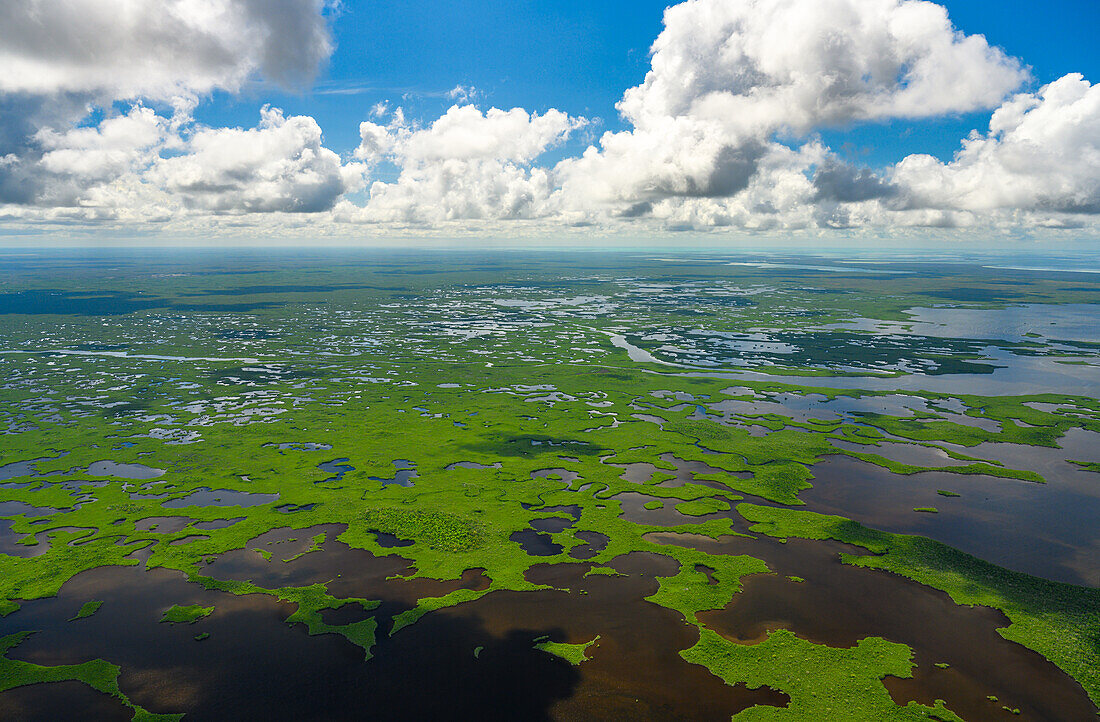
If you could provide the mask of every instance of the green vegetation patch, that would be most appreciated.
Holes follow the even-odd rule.
[[[98,611],[103,604],[103,601],[90,601],[83,604],[75,616],[68,621],[73,621],[92,616]]]
[[[1100,704],[1100,590],[1049,581],[1004,569],[928,538],[873,530],[847,519],[804,511],[766,507],[742,503],[736,509],[753,524],[750,530],[781,538],[830,539],[862,547],[872,552],[865,556],[841,554],[843,563],[893,572],[947,593],[957,604],[986,606],[1001,610],[1012,624],[997,631],[1004,637],[1040,653],[1079,682],[1096,705]]]
[[[704,666],[731,685],[744,682],[751,690],[765,686],[787,693],[791,699],[788,707],[754,706],[735,716],[738,721],[773,720],[937,720],[961,722],[959,718],[939,704],[931,708],[912,702],[903,707],[895,704],[881,681],[886,675],[910,679],[914,665],[909,647],[872,636],[862,640],[852,648],[834,648],[805,641],[787,630],[772,631],[764,642],[753,645],[736,644],[704,628],[696,645],[680,653],[686,661]]]
[[[460,552],[476,551],[486,545],[489,535],[485,525],[471,518],[446,512],[413,508],[384,507],[371,509],[363,513],[360,518],[361,524],[367,528],[392,534],[400,538],[409,539],[441,551]]]
[[[135,704],[119,689],[118,682],[120,668],[101,659],[94,660],[75,665],[45,666],[7,658],[7,653],[26,639],[32,632],[21,632],[0,638],[0,692],[27,685],[68,681],[79,681],[102,693],[112,696],[133,710],[133,722],[179,722],[184,714],[154,714]]]
[[[716,512],[727,511],[731,508],[729,503],[722,499],[710,497],[705,497],[698,499],[680,503],[675,506],[676,510],[682,514],[692,516],[702,516]]]
[[[596,646],[600,638],[598,634],[595,638],[585,643],[574,644],[548,641],[537,642],[533,648],[561,658],[576,666],[592,658],[586,653],[591,647]]]
[[[194,623],[212,614],[214,610],[214,606],[206,607],[196,604],[186,606],[174,605],[164,612],[161,622],[174,624],[189,623]]]

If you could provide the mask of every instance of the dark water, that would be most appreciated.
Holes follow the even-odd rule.
[[[996,695],[1002,703],[1021,710],[1023,720],[1093,720],[1096,710],[1079,684],[1037,653],[1001,637],[995,630],[1010,623],[1001,613],[990,608],[958,606],[945,594],[892,574],[845,565],[838,560],[841,552],[866,553],[859,549],[835,543],[792,539],[783,544],[776,540],[727,537],[720,541],[672,534],[650,534],[652,541],[688,545],[711,553],[751,555],[765,560],[777,574],[747,577],[743,589],[724,610],[700,613],[701,621],[733,641],[750,644],[761,641],[768,631],[784,627],[811,641],[836,647],[851,647],[860,639],[874,635],[912,647],[917,666],[913,680],[887,678],[887,687],[900,705],[912,699],[928,704],[943,698],[950,709],[967,720],[981,720],[1000,710],[1000,704],[991,708],[987,695]],[[946,671],[934,667],[937,662],[951,665]],[[790,581],[787,576],[803,577],[803,582]]]
[[[41,539],[37,545],[29,546],[17,543],[26,535],[12,531],[12,520],[0,519],[0,554],[24,558],[38,556],[48,551],[51,545],[47,542]]]
[[[289,563],[280,561],[304,550],[317,530],[335,534],[340,527],[266,533],[248,546],[279,550],[270,563],[248,549],[225,555],[208,569],[223,578],[251,578],[266,585],[305,584],[326,580],[335,596],[358,595],[385,600],[377,612],[382,633],[375,658],[364,663],[362,651],[334,634],[309,638],[302,627],[284,624],[294,607],[262,595],[231,596],[204,590],[173,571],[115,567],[92,570],[69,580],[57,597],[27,603],[19,613],[0,620],[0,635],[29,626],[42,629],[10,654],[40,664],[69,664],[102,656],[123,667],[120,686],[136,702],[155,712],[186,712],[190,720],[254,719],[359,720],[437,719],[566,720],[577,719],[728,720],[731,714],[754,704],[786,704],[784,694],[730,686],[676,654],[695,643],[695,632],[675,613],[643,601],[658,588],[654,575],[675,573],[677,564],[669,558],[637,553],[618,558],[613,565],[629,577],[582,577],[589,565],[573,564],[531,568],[529,580],[565,590],[528,593],[494,592],[476,602],[431,614],[388,639],[386,617],[408,608],[419,598],[462,588],[485,589],[489,581],[475,569],[455,581],[388,578],[414,571],[400,556],[376,557],[335,542]],[[61,719],[90,701],[81,685],[51,685],[0,695],[0,718],[10,719],[32,702],[39,719]],[[544,636],[556,641],[583,642],[601,636],[591,661],[578,668],[533,648],[534,640]],[[215,605],[215,613],[191,626],[156,623],[171,604]],[[366,618],[361,606],[351,605],[324,615],[331,624],[348,623]],[[97,614],[77,622],[63,622],[91,598],[105,601]],[[193,638],[202,632],[211,635],[200,643]],[[410,694],[411,689],[430,690],[431,694]]]
[[[601,533],[592,531],[576,531],[575,538],[585,543],[574,547],[570,551],[569,555],[573,558],[579,560],[589,559],[595,556],[601,551],[606,548],[611,538]]]
[[[753,704],[786,705],[785,694],[728,685],[702,668],[685,662],[677,653],[695,643],[698,634],[676,613],[645,601],[657,588],[656,576],[675,575],[679,564],[669,557],[637,552],[617,558],[610,565],[627,577],[583,576],[589,564],[534,565],[527,579],[556,589],[536,592],[494,592],[474,602],[435,612],[388,638],[389,618],[412,607],[417,599],[463,589],[486,589],[490,581],[476,568],[451,581],[410,578],[417,570],[399,555],[375,556],[333,540],[344,527],[329,525],[301,530],[278,529],[255,539],[244,549],[223,555],[205,570],[220,579],[249,579],[269,587],[327,582],[332,595],[384,600],[373,612],[353,603],[322,613],[327,624],[350,624],[374,616],[380,624],[376,657],[364,663],[362,650],[336,635],[309,637],[303,627],[284,624],[294,607],[263,595],[235,596],[206,591],[174,571],[112,567],[96,569],[74,577],[55,598],[28,602],[20,612],[0,620],[0,635],[30,627],[42,629],[10,653],[12,657],[42,664],[71,664],[102,656],[124,669],[119,685],[138,703],[156,712],[187,712],[189,719],[362,719],[366,709],[370,719],[586,719],[723,720]],[[727,609],[702,614],[706,624],[736,642],[753,643],[780,626],[815,642],[844,647],[872,634],[912,646],[917,666],[914,680],[885,680],[896,702],[943,700],[966,719],[987,719],[990,693],[1036,720],[1089,719],[1093,708],[1079,685],[1043,658],[995,633],[1008,622],[995,610],[955,606],[946,595],[897,576],[839,564],[838,552],[859,550],[833,543],[741,538],[710,539],[673,534],[651,534],[652,541],[685,544],[720,554],[750,554],[764,559],[778,575],[752,575]],[[110,700],[94,699],[81,685],[51,685],[0,695],[0,719],[16,719],[32,703],[37,719],[63,719],[71,709],[103,710],[102,719],[116,719]],[[601,636],[580,668],[532,648],[537,638],[584,644]],[[214,605],[215,613],[191,626],[158,624],[161,613],[172,604]],[[64,622],[92,598],[105,601],[97,615],[75,622]],[[314,534],[328,537],[321,550],[285,562],[310,548]],[[410,695],[410,680],[433,693]],[[252,550],[270,550],[271,562]]]
[[[871,464],[843,456],[832,456],[811,467],[813,488],[799,493],[811,511],[842,515],[874,528],[927,536],[996,564],[1047,579],[1081,585],[1100,586],[1100,505],[1100,475],[1084,472],[1074,472],[1097,478],[1097,490],[1087,495],[1062,479],[1052,475],[1046,484],[985,476],[934,472],[900,475]],[[940,511],[935,514],[913,512],[917,507],[934,507]],[[959,493],[958,498],[938,495],[939,489]]]
[[[547,517],[530,521],[530,526],[539,532],[554,533],[559,533],[570,527],[575,523],[575,519],[570,519],[559,517]]]
[[[415,468],[416,464],[407,460],[401,459],[397,459],[392,462],[396,468],[394,476],[390,478],[376,477],[367,477],[373,481],[378,481],[382,482],[383,486],[395,485],[405,487],[411,487],[415,485],[413,480],[419,477],[419,475]]]
[[[194,520],[189,517],[177,516],[167,516],[163,517],[149,517],[140,520],[135,523],[136,530],[141,531],[151,531],[164,534],[171,534],[180,531],[189,525]]]
[[[520,545],[524,552],[532,556],[553,556],[559,554],[563,551],[563,547],[555,542],[549,534],[542,533],[529,529],[512,533],[509,538]]]
[[[134,713],[121,702],[112,696],[99,692],[80,682],[67,681],[57,683],[26,686],[13,689],[0,695],[0,714],[4,719],[22,722],[57,722],[64,719],[94,720],[98,722],[130,722]],[[71,716],[79,709],[78,717]]]
[[[164,470],[152,468],[142,464],[132,463],[118,463],[107,460],[102,460],[91,463],[87,471],[89,476],[106,476],[120,478],[142,480],[156,478],[165,474]]]
[[[268,494],[230,490],[226,489],[212,490],[208,488],[200,488],[184,497],[167,501],[161,504],[164,508],[181,509],[191,506],[206,507],[214,506],[218,507],[235,506],[249,507],[275,502],[279,497],[278,493]]]
[[[621,517],[639,525],[674,526],[702,523],[711,519],[735,516],[740,519],[735,513],[721,512],[697,516],[686,515],[676,510],[676,504],[681,503],[679,499],[655,497],[636,492],[623,492],[610,498],[620,503],[622,511]],[[646,509],[645,504],[661,500],[663,507],[655,509]]]
[[[410,546],[416,543],[412,540],[402,539],[391,533],[374,530],[369,531],[376,536],[376,541],[381,547],[388,548]]]
[[[355,467],[347,464],[349,458],[339,458],[334,460],[323,462],[317,465],[318,469],[330,474],[334,474],[334,476],[316,483],[336,482],[341,481],[348,472],[355,470]]]

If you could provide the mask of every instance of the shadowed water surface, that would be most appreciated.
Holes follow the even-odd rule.
[[[978,475],[931,472],[901,475],[847,456],[831,456],[810,467],[814,475],[813,488],[799,493],[811,511],[845,516],[873,528],[927,536],[1004,567],[1055,581],[1100,586],[1100,555],[1091,554],[1100,542],[1100,498],[1074,490],[1070,485],[1053,480],[1045,484]],[[913,512],[919,506],[939,509],[935,514]],[[958,497],[941,496],[939,490],[957,493]],[[1099,479],[1100,475],[1079,472]]]
[[[369,708],[371,720],[443,719],[558,720],[589,719],[728,720],[731,714],[755,704],[786,704],[785,694],[728,686],[701,667],[686,663],[677,652],[694,644],[695,634],[676,613],[643,601],[657,589],[656,575],[674,574],[678,563],[666,557],[637,553],[615,559],[613,566],[628,577],[583,577],[588,565],[574,564],[532,568],[530,581],[570,591],[496,592],[474,602],[428,615],[391,638],[380,636],[374,659],[364,663],[362,650],[333,635],[309,637],[302,627],[284,624],[294,606],[263,595],[234,596],[205,590],[172,570],[111,567],[84,572],[66,583],[57,597],[26,603],[21,611],[0,620],[0,635],[29,627],[43,630],[12,651],[10,657],[49,665],[77,663],[102,656],[123,667],[120,688],[136,702],[155,712],[184,712],[194,720],[250,719],[359,720]],[[477,569],[452,582],[386,579],[413,570],[400,557],[377,557],[330,542],[331,551],[309,553],[290,563],[265,561],[253,552],[226,555],[205,571],[252,578],[269,573],[257,581],[305,584],[331,578],[330,591],[337,596],[360,595],[385,600],[379,615],[408,608],[416,599],[460,588],[484,589],[488,582]],[[61,719],[88,695],[70,684],[56,695],[38,692],[56,687],[40,686],[0,696],[0,717],[7,718],[33,700],[43,719]],[[534,648],[535,640],[587,641],[601,636],[591,660],[578,668]],[[334,534],[339,526],[295,531],[279,530],[252,541],[250,547],[278,547],[277,559],[301,551],[302,542],[318,530]],[[215,606],[214,614],[191,625],[158,624],[163,611],[173,604]],[[360,621],[367,615],[357,604],[326,613],[326,621],[336,624]],[[105,602],[95,615],[77,622],[64,622],[91,598]],[[303,564],[307,566],[288,574],[271,573],[273,567]],[[193,639],[199,633],[211,635],[200,643]]]
[[[999,705],[991,709],[987,696],[996,695],[1002,703],[1022,710],[1024,719],[1057,721],[1094,718],[1095,709],[1080,685],[1040,655],[999,635],[996,630],[1010,623],[1000,612],[987,608],[958,606],[945,594],[896,575],[842,564],[839,559],[840,552],[861,554],[864,550],[833,542],[725,537],[718,541],[695,535],[659,533],[647,535],[652,541],[684,545],[719,554],[748,554],[765,560],[777,575],[753,575],[743,580],[743,589],[724,610],[700,613],[702,622],[735,642],[750,644],[762,641],[770,630],[784,628],[814,642],[836,647],[850,647],[867,636],[878,636],[913,647],[917,666],[913,680],[887,678],[887,686],[898,704],[913,698],[925,704],[944,698],[949,708],[969,720],[987,719],[992,712],[1000,712]],[[951,665],[946,671],[934,667],[937,662]],[[803,582],[790,581],[787,576],[803,577]]]

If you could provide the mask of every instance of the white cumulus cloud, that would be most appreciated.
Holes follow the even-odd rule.
[[[1028,68],[979,36],[955,29],[943,6],[924,0],[687,0],[667,9],[643,82],[625,91],[615,107],[623,124],[597,138],[586,135],[596,123],[562,110],[480,109],[484,93],[462,84],[445,95],[455,104],[436,118],[414,119],[383,101],[363,113],[358,146],[341,157],[326,145],[316,120],[265,107],[254,128],[205,127],[194,120],[195,105],[214,90],[238,91],[253,78],[294,86],[308,81],[334,48],[328,25],[336,0],[28,0],[0,4],[0,188],[0,216],[38,221],[184,222],[206,227],[309,227],[311,232],[354,232],[348,224],[372,224],[376,230],[597,227],[605,231],[733,228],[760,231],[866,228],[888,232],[911,227],[979,228],[1062,227],[1100,223],[1100,89],[1073,73],[1035,91]],[[842,131],[863,124],[941,118],[991,110],[988,128],[970,134],[950,161],[915,153],[893,166],[873,168],[849,164],[822,142],[823,131]]]
[[[665,10],[665,27],[653,45],[651,68],[642,84],[627,90],[617,107],[632,129],[602,136],[599,147],[560,167],[564,189],[574,202],[639,203],[670,197],[729,197],[748,187],[764,155],[778,151],[776,139],[800,138],[818,129],[871,120],[926,117],[993,107],[1028,77],[1019,63],[977,36],[966,36],[952,26],[942,5],[917,0],[690,0]]]
[[[204,94],[218,88],[236,90],[254,72],[278,82],[294,84],[310,80],[318,65],[331,54],[332,43],[322,11],[326,0],[25,0],[0,4],[0,92],[39,94],[83,92],[123,99],[138,97],[169,99],[181,95]]]
[[[226,128],[204,128],[197,131],[186,144],[182,155],[160,159],[146,175],[150,181],[181,198],[185,206],[216,212],[316,212],[330,209],[338,197],[351,187],[355,171],[347,172],[336,153],[323,146],[321,129],[313,118],[306,116],[284,117],[282,111],[264,107],[259,125],[252,129]]]
[[[1037,93],[1019,94],[994,111],[986,134],[972,133],[951,162],[943,163],[929,155],[911,155],[898,164],[892,181],[903,190],[909,207],[977,211],[1016,210],[1100,214],[1100,85],[1092,85],[1079,74],[1069,74],[1041,88]]]
[[[388,126],[366,121],[360,125],[361,142],[355,156],[371,165],[387,160],[401,168],[396,183],[375,182],[370,189],[370,199],[361,217],[368,220],[430,223],[460,219],[529,218],[545,216],[553,188],[548,170],[528,167],[540,155],[563,142],[587,121],[553,109],[541,115],[517,108],[509,110],[491,108],[484,112],[471,105],[455,105],[428,127],[419,129],[406,123],[399,112]]]

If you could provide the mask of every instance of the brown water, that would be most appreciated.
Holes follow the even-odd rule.
[[[42,630],[9,655],[43,664],[65,664],[103,657],[123,667],[120,686],[136,702],[155,712],[187,712],[187,720],[261,719],[329,720],[392,720],[450,718],[548,719],[551,702],[570,695],[579,676],[568,664],[532,649],[532,637],[554,631],[541,625],[497,635],[470,621],[433,615],[378,647],[379,657],[364,663],[362,650],[335,635],[309,637],[302,626],[291,627],[283,621],[294,607],[262,595],[235,596],[206,591],[174,572],[133,568],[102,568],[80,575],[66,584],[57,598],[27,604],[24,610],[0,621],[0,629],[8,633],[14,616]],[[215,605],[215,613],[194,625],[157,624],[160,614],[173,603]],[[66,719],[84,700],[44,694],[37,702],[42,719]],[[92,597],[106,602],[96,615],[77,622],[62,622]],[[21,700],[0,694],[0,718],[15,719],[13,706]],[[484,658],[475,661],[471,651],[476,646],[485,646]],[[207,632],[211,637],[198,643],[192,637]]]
[[[1022,710],[1021,720],[1095,720],[1095,709],[1079,684],[1040,655],[1000,636],[995,630],[1009,625],[1002,613],[988,608],[958,606],[945,594],[897,575],[841,564],[839,553],[866,553],[857,548],[835,543],[792,539],[785,543],[766,538],[724,537],[718,542],[705,537],[660,533],[646,536],[654,542],[684,544],[713,554],[748,554],[765,560],[777,574],[751,576],[743,580],[743,589],[724,610],[700,613],[699,620],[735,642],[750,644],[763,640],[769,630],[784,628],[814,642],[836,647],[850,647],[867,636],[877,636],[910,646],[914,650],[915,676],[910,680],[888,678],[885,684],[899,705],[914,699],[927,705],[944,698],[949,708],[967,720],[986,719],[1003,704]],[[991,709],[987,695],[995,695],[1002,701]],[[946,671],[934,667],[937,662],[951,665]],[[788,576],[802,577],[804,582],[789,581]]]
[[[337,541],[343,525],[274,530],[204,567],[204,573],[220,579],[250,580],[269,588],[325,583],[333,596],[382,600],[377,610],[351,604],[321,613],[327,624],[351,624],[374,616],[379,625],[375,658],[363,663],[363,651],[335,634],[309,638],[303,626],[284,623],[295,607],[260,594],[240,597],[205,591],[176,572],[109,567],[79,574],[53,599],[35,601],[0,622],[0,635],[28,628],[41,629],[9,655],[42,664],[69,664],[100,657],[122,666],[121,688],[138,703],[156,712],[188,712],[188,720],[254,718],[405,720],[414,718],[723,720],[754,704],[785,705],[787,697],[773,690],[733,687],[678,656],[697,639],[679,614],[644,601],[657,587],[654,576],[676,574],[677,563],[669,557],[635,552],[612,563],[628,577],[583,576],[588,564],[534,565],[527,574],[532,582],[554,586],[556,591],[490,593],[478,601],[433,613],[389,638],[392,617],[414,607],[417,600],[463,589],[486,590],[491,580],[478,568],[450,581],[411,578],[418,571],[399,551],[380,557]],[[944,700],[967,720],[1001,715],[1000,704],[1021,708],[1023,720],[1095,719],[1094,708],[1078,684],[1038,655],[997,635],[1007,621],[996,611],[955,606],[946,595],[886,573],[841,565],[835,555],[847,547],[833,543],[725,538],[721,542],[665,534],[648,536],[653,541],[689,543],[711,553],[748,554],[761,558],[780,574],[753,576],[726,609],[701,615],[703,621],[736,642],[752,643],[779,626],[816,642],[846,647],[867,636],[880,636],[913,646],[917,666],[913,680],[884,680],[896,702]],[[1082,553],[1097,523],[1090,500],[1072,484],[1038,484],[935,472],[903,476],[839,455],[813,466],[815,488],[802,493],[811,510],[845,514],[877,528],[922,533],[1015,569],[1086,578],[1099,558]],[[0,695],[0,719],[63,719],[71,709],[92,709],[100,720],[127,716],[116,702],[77,684],[35,686]],[[673,526],[728,516],[747,528],[733,510],[697,518],[678,513],[671,498],[660,511],[643,509],[650,496],[631,492],[617,495],[625,518],[641,523]],[[589,661],[577,668],[532,647],[538,637],[583,644],[598,636]],[[215,614],[193,625],[159,625],[160,614],[172,604],[215,605]],[[565,530],[577,516],[574,507],[553,507],[529,532],[544,537]],[[608,543],[604,534],[576,532],[586,544],[572,550],[574,559],[589,556]],[[97,614],[80,622],[64,622],[91,598],[106,602]],[[712,467],[682,462],[674,486]],[[160,532],[178,526],[184,516],[144,520]],[[941,514],[916,514],[913,506],[939,506]],[[319,532],[327,536],[321,551],[308,552]],[[628,473],[648,481],[653,471],[634,467]],[[935,495],[939,487],[962,493],[957,499]]]
[[[80,710],[79,719],[101,722],[129,722],[133,716],[132,711],[117,699],[105,693],[101,693],[82,683],[74,681],[67,681],[58,683],[26,686],[13,689],[0,695],[0,717],[6,720],[17,720],[21,722],[57,722],[75,710]]]
[[[0,620],[0,635],[30,626],[42,629],[9,654],[13,658],[51,665],[77,663],[102,656],[124,669],[119,685],[135,702],[155,712],[186,712],[188,720],[255,719],[337,720],[478,719],[568,720],[577,719],[728,720],[731,714],[755,704],[786,704],[784,694],[729,686],[700,667],[686,663],[677,653],[695,643],[696,634],[678,614],[643,601],[658,588],[654,575],[674,574],[678,563],[666,557],[635,553],[612,562],[627,577],[583,577],[587,564],[536,566],[527,575],[532,582],[552,585],[560,591],[494,592],[478,601],[432,614],[388,639],[382,631],[374,658],[364,663],[362,651],[336,635],[308,637],[303,627],[284,624],[294,607],[265,595],[234,596],[205,590],[173,571],[115,567],[93,569],[70,580],[56,597],[27,603],[19,613]],[[304,584],[331,578],[338,568],[347,571],[328,585],[335,596],[361,595],[386,601],[374,614],[381,617],[402,611],[419,599],[459,588],[484,589],[489,580],[477,569],[452,582],[386,579],[412,570],[400,557],[375,557],[331,541],[321,550],[291,562],[267,561],[247,550],[224,556],[217,571]],[[31,703],[38,719],[62,719],[74,709],[106,710],[97,718],[114,719],[109,701],[93,700],[82,685],[49,685],[0,695],[0,718],[15,719]],[[532,647],[537,638],[584,642],[601,635],[590,661],[578,668]],[[214,614],[194,624],[170,625],[157,622],[171,604],[215,606]],[[268,534],[250,544],[294,552],[318,529]],[[368,614],[356,604],[323,615],[330,624],[362,621]],[[75,622],[63,622],[91,598],[105,602],[94,616]],[[193,638],[200,632],[211,635],[200,643]]]
[[[769,689],[749,690],[743,686],[730,687],[701,667],[686,663],[677,653],[695,644],[698,632],[683,623],[682,615],[643,601],[658,588],[655,576],[675,574],[679,564],[667,557],[637,552],[615,559],[610,565],[628,577],[583,576],[589,565],[579,564],[537,565],[526,574],[531,582],[552,585],[562,590],[532,593],[504,592],[487,596],[477,604],[446,610],[441,614],[469,619],[501,634],[515,625],[515,619],[535,619],[557,630],[551,637],[555,642],[586,643],[599,636],[598,643],[587,651],[591,659],[578,667],[580,678],[572,696],[556,702],[551,711],[556,720],[627,719],[654,720],[728,720],[732,714],[755,704],[786,705],[786,696]]]

